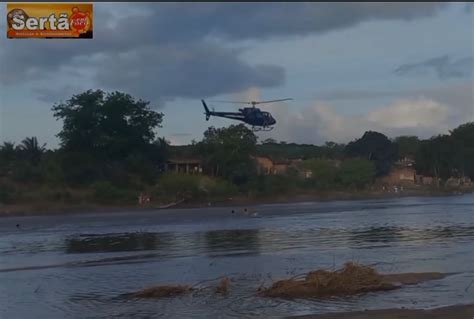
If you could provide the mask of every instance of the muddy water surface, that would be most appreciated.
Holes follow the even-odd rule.
[[[474,195],[431,198],[407,198],[380,200],[266,205],[251,207],[249,216],[241,213],[241,208],[216,208],[139,212],[30,217],[0,217],[0,318],[214,318],[277,317],[330,312],[403,307],[412,308],[425,308],[474,302]],[[454,275],[393,291],[325,300],[284,300],[255,297],[255,289],[262,284],[269,284],[272,280],[322,268],[332,269],[349,260],[374,265],[381,272],[454,272]],[[127,299],[123,295],[154,284],[192,284],[202,282],[201,287],[216,285],[217,281],[206,281],[226,274],[232,279],[228,296],[215,295],[212,289],[206,289],[184,296],[158,300]]]

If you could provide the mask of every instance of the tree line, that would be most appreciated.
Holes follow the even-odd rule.
[[[11,142],[4,142],[0,148],[0,202],[33,200],[37,197],[48,198],[52,200],[70,200],[75,193],[86,193],[88,199],[105,202],[117,200],[134,201],[138,192],[151,189],[161,196],[176,197],[178,193],[196,197],[217,194],[266,194],[289,192],[299,189],[323,189],[340,188],[363,189],[372,183],[376,177],[386,175],[395,161],[404,157],[415,158],[418,173],[446,179],[452,176],[468,176],[474,179],[474,123],[467,123],[456,128],[447,134],[420,141],[416,136],[401,136],[392,140],[378,132],[368,131],[361,137],[347,144],[328,142],[321,146],[279,142],[269,139],[259,143],[256,135],[243,124],[220,128],[208,127],[201,140],[186,146],[172,146],[158,134],[163,121],[164,114],[154,110],[150,103],[121,92],[108,93],[101,90],[90,90],[73,96],[65,102],[52,105],[53,116],[64,124],[57,136],[60,142],[57,150],[50,150],[35,137],[27,137],[17,145]],[[257,173],[256,156],[268,156],[274,159],[302,159],[304,168],[313,172],[311,178],[301,179],[295,170],[289,169],[287,173],[280,176],[262,176]],[[192,156],[200,156],[207,176],[180,176],[165,172],[165,162],[172,156]]]

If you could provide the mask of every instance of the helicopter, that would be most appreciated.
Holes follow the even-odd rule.
[[[238,110],[240,112],[222,112],[210,111],[205,101],[201,100],[205,110],[206,120],[207,122],[211,116],[221,117],[241,121],[247,124],[251,125],[253,131],[271,131],[276,121],[269,112],[263,111],[256,107],[256,105],[261,104],[265,104],[278,102],[292,100],[291,98],[287,98],[283,99],[274,100],[266,101],[251,101],[247,102],[225,101],[217,101],[223,103],[242,104],[251,105],[251,107],[245,107]]]

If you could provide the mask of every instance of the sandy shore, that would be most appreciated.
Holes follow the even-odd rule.
[[[427,310],[417,309],[393,309],[375,310],[355,312],[349,312],[328,314],[291,317],[293,319],[370,319],[368,318],[377,319],[474,319],[474,304],[470,305],[458,305]]]
[[[208,203],[198,202],[186,202],[178,205],[163,209],[157,208],[162,204],[154,203],[146,206],[130,205],[125,206],[88,204],[76,205],[61,203],[24,204],[6,205],[0,205],[0,217],[11,216],[28,216],[57,215],[93,213],[123,212],[132,211],[165,211],[171,209],[204,208],[205,207],[248,207],[267,204],[280,204],[306,202],[314,201],[319,202],[345,200],[359,200],[382,199],[405,197],[429,197],[454,196],[463,194],[459,192],[423,190],[409,190],[397,193],[389,192],[370,192],[366,191],[356,192],[335,192],[308,194],[283,195],[256,199],[252,198],[232,198],[228,200]],[[469,194],[473,191],[465,191],[464,194]]]

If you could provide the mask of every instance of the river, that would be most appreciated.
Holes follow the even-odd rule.
[[[427,308],[474,302],[474,195],[443,197],[412,197],[377,200],[311,202],[252,206],[248,215],[242,214],[242,208],[226,208],[172,209],[153,212],[148,211],[0,218],[0,318],[233,318],[279,317],[340,311],[389,308]],[[262,284],[268,285],[272,280],[306,272],[317,268],[338,269],[346,260],[374,265],[380,272],[425,272],[432,271],[455,273],[445,278],[387,292],[366,294],[347,298],[334,298],[323,300],[285,300],[257,297],[254,292]],[[228,296],[216,295],[212,289],[206,289],[184,296],[157,300],[127,298],[122,295],[156,284],[192,284],[200,283],[200,287],[215,286],[216,281],[205,281],[228,275],[232,281]]]

